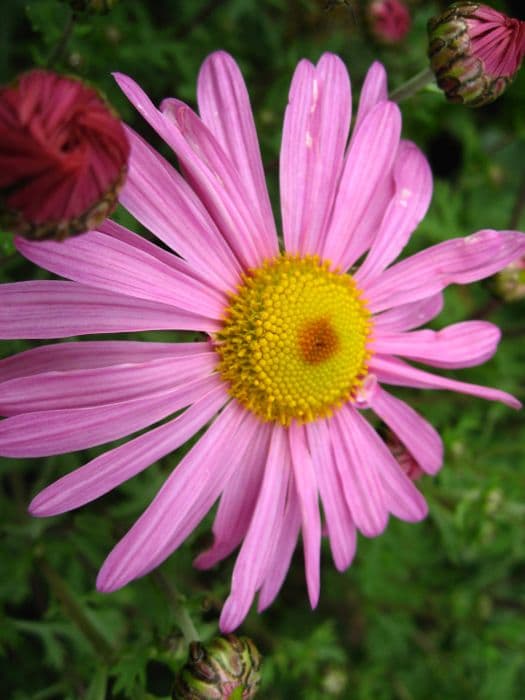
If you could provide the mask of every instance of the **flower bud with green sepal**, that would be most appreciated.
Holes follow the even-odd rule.
[[[205,645],[199,642],[191,642],[188,660],[176,679],[172,695],[173,700],[248,700],[255,697],[259,686],[261,657],[253,642],[248,638],[230,634],[215,638]]]
[[[512,18],[481,3],[467,2],[456,2],[439,15],[429,21],[428,26],[430,63],[438,84],[449,101],[475,107],[483,106],[498,98],[512,81],[520,67],[525,53],[525,22]]]

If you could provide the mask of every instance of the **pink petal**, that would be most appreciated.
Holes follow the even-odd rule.
[[[0,421],[0,454],[7,457],[39,457],[71,452],[118,439],[150,425],[189,405],[222,382],[216,374],[188,383],[184,388],[180,387],[145,398],[134,399],[112,404],[101,406],[35,412],[13,416]]]
[[[171,358],[187,355],[199,354],[213,348],[209,342],[173,343],[150,342],[140,341],[116,341],[98,341],[64,342],[36,347],[0,360],[0,381],[36,375],[45,372],[100,368],[127,363],[140,363],[163,358]]]
[[[317,480],[310,453],[307,446],[304,427],[292,423],[288,431],[294,476],[301,514],[304,554],[307,585],[311,607],[315,608],[319,600],[320,584],[320,558],[321,536],[321,522],[319,510]]]
[[[371,345],[372,351],[379,354],[400,355],[435,366],[445,368],[458,368],[479,365],[491,358],[496,351],[501,335],[499,328],[492,323],[481,321],[469,321],[451,325],[439,331],[434,331],[426,329],[405,333],[394,333],[376,332],[375,338]]]
[[[414,368],[398,359],[374,356],[370,359],[369,371],[377,375],[378,379],[382,382],[389,384],[420,388],[437,389],[444,389],[472,395],[489,400],[499,401],[515,409],[521,408],[521,403],[514,397],[506,392],[500,390],[454,380],[438,376],[422,370]]]
[[[434,474],[441,468],[443,461],[443,444],[439,435],[432,425],[422,417],[408,405],[377,386],[376,390],[372,392],[369,400],[371,408],[398,437],[423,470],[430,474]]]
[[[170,555],[201,521],[221,493],[225,483],[239,466],[253,436],[253,424],[245,428],[243,421],[248,413],[235,402],[230,402],[168,478],[150,505],[127,533],[114,548],[105,561],[97,578],[97,587],[99,591],[110,592],[116,590],[135,578],[145,575]],[[237,450],[231,451],[231,445],[235,442]]]
[[[392,167],[398,147],[401,127],[401,118],[398,106],[390,102],[382,102],[375,106],[363,120],[353,137],[345,163],[330,225],[323,248],[323,257],[331,261],[335,267],[346,271],[363,251],[363,241],[355,235],[361,219],[367,216],[367,211],[376,196],[376,189],[379,183],[385,179]]]
[[[350,564],[355,554],[356,548],[356,529],[348,509],[332,452],[332,439],[331,432],[325,421],[319,420],[305,426],[322,503],[326,520],[332,555],[336,568],[340,571],[345,570]]]
[[[43,280],[0,285],[0,338],[5,339],[19,339],[60,338],[88,334],[157,330],[187,330],[213,332],[219,330],[220,322],[178,310],[171,306],[95,289],[72,282]]]
[[[421,151],[413,143],[401,141],[393,168],[393,176],[395,191],[384,216],[371,249],[366,259],[355,275],[355,279],[362,288],[366,290],[366,284],[377,277],[399,254],[405,246],[414,230],[426,214],[432,194],[432,175],[427,160]]]
[[[440,292],[430,297],[403,305],[395,307],[374,316],[373,323],[374,329],[387,332],[400,332],[409,330],[425,324],[437,316],[442,310],[444,302],[443,294]]]
[[[265,471],[257,504],[248,530],[233,570],[231,592],[223,607],[220,619],[220,628],[223,633],[231,632],[240,624],[247,614],[257,590],[262,582],[263,574],[276,544],[284,517],[286,487],[291,466],[285,431],[280,425],[274,425]]]
[[[375,470],[379,476],[383,493],[383,503],[388,512],[403,520],[410,522],[417,522],[426,516],[428,511],[426,501],[411,481],[402,470],[383,441],[369,423],[355,410],[351,412],[353,417],[352,432],[355,442],[361,445],[362,454],[362,469]],[[348,413],[353,409],[349,408]]]
[[[366,445],[366,451],[363,456],[363,469],[366,463],[370,469],[373,464],[379,475],[383,490],[385,506],[390,513],[403,520],[410,522],[416,522],[426,517],[428,510],[425,500],[411,481],[402,470],[382,440],[371,426],[358,412],[354,412],[355,419],[353,427],[362,445]]]
[[[193,191],[174,168],[148,145],[138,134],[128,128],[128,136],[133,150],[125,186],[119,196],[120,201],[132,215],[172,249],[177,252],[219,289],[233,290],[239,278],[240,266],[217,227]]]
[[[525,235],[518,232],[509,231],[499,232],[491,230],[483,230],[464,238],[453,239],[436,245],[412,256],[388,269],[372,283],[367,286],[366,293],[369,309],[374,313],[434,295],[452,283],[465,284],[488,277],[525,253]]]
[[[232,225],[243,231],[242,246],[239,252],[246,265],[257,266],[263,259],[274,257],[278,253],[277,240],[273,235],[274,225],[272,221],[272,230],[267,231],[259,209],[251,207],[250,196],[239,173],[211,132],[193,111],[184,103],[173,98],[166,98],[161,105],[162,113],[179,131],[185,141],[186,149],[189,148],[187,161],[179,148],[177,154],[193,187],[221,227],[233,248]],[[220,187],[217,200],[212,193],[212,186],[217,187],[217,183]],[[202,166],[211,171],[203,180],[201,176]]]
[[[237,172],[219,145],[196,116],[184,105],[175,101],[169,108],[169,114],[162,113],[154,106],[140,87],[129,77],[118,73],[113,75],[124,93],[139,112],[176,153],[192,186],[244,268],[255,267],[261,262],[261,252],[264,248],[264,235],[261,239],[259,228],[263,225],[258,214],[251,211]],[[167,110],[170,103],[165,104]]]
[[[258,209],[264,226],[261,231],[266,237],[266,247],[273,251],[272,255],[278,255],[278,244],[274,218],[266,184],[265,176],[249,96],[241,72],[232,57],[224,51],[219,51],[212,54],[204,62],[200,70],[197,87],[197,94],[200,116],[217,140],[237,169],[244,186],[250,197],[251,205]]]
[[[354,134],[366,116],[379,102],[383,102],[388,99],[387,76],[385,69],[381,63],[374,61],[370,67],[367,73],[361,89],[358,108],[354,130]]]
[[[292,83],[284,123],[280,162],[281,204],[286,251],[293,253],[312,254],[320,252],[333,205],[335,195],[343,164],[344,149],[348,137],[351,113],[351,97],[348,73],[342,61],[332,54],[324,54],[316,67],[304,61],[298,65]]]
[[[330,420],[330,432],[333,441],[335,461],[347,504],[356,527],[367,537],[377,536],[385,529],[388,518],[388,512],[385,502],[385,495],[376,464],[369,459],[369,437],[363,433],[361,425],[362,420],[357,411],[351,406],[343,405]]]
[[[281,588],[289,568],[292,557],[297,541],[301,524],[301,513],[292,473],[290,472],[285,510],[273,553],[268,561],[266,573],[260,590],[257,607],[258,612],[265,610],[275,599]]]
[[[38,494],[32,501],[28,511],[34,516],[42,517],[60,514],[79,507],[105,494],[142,471],[182,445],[208,422],[228,400],[224,387],[219,385],[206,394],[176,418],[120,446],[108,451],[50,485]]]
[[[17,247],[22,254],[36,264],[57,274],[88,286],[132,297],[174,306],[178,309],[216,319],[221,318],[227,302],[226,296],[179,270],[175,270],[151,255],[103,233],[92,231],[62,242],[48,241],[34,242],[19,238],[15,239]]]
[[[63,371],[54,371],[12,379],[0,384],[0,415],[9,416],[17,414],[70,408],[75,409],[92,406],[101,406],[148,397],[160,392],[170,391],[186,383],[213,373],[217,364],[217,355],[213,350],[199,354],[190,354],[186,356],[156,359],[141,363],[129,363],[98,368]]]
[[[220,560],[226,557],[239,545],[246,534],[258,498],[268,450],[271,428],[269,424],[263,424],[258,426],[253,444],[245,458],[242,469],[233,475],[231,481],[225,486],[213,525],[214,542],[212,547],[198,556],[194,562],[195,567],[202,569],[210,568]],[[257,417],[250,415],[247,420],[258,421]]]

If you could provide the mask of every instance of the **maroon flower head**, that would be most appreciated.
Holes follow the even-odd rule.
[[[500,96],[513,79],[520,67],[525,53],[525,22],[510,17],[484,4],[471,2],[456,2],[440,15],[430,20],[428,25],[430,62],[438,84],[449,101],[476,107],[490,103]]]
[[[129,152],[129,144],[121,122],[97,91],[74,78],[61,76],[49,71],[37,69],[21,76],[14,86],[0,88],[0,222],[3,227],[30,238],[63,238],[92,228],[106,218],[115,205],[117,196],[125,176]]]
[[[411,16],[408,8],[402,0],[372,0],[368,3],[367,10],[367,18],[371,33],[376,40],[384,44],[396,44],[400,42],[405,38],[409,31],[411,26]]]

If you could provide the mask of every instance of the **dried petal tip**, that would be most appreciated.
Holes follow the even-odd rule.
[[[194,641],[190,645],[188,661],[176,679],[172,695],[173,700],[248,700],[255,697],[259,686],[261,657],[251,639],[230,634],[215,638],[205,645]]]
[[[476,107],[486,105],[499,97],[510,83],[519,69],[525,53],[525,22],[511,18],[483,4],[471,2],[456,2],[439,16],[431,19],[428,24],[430,63],[438,84],[449,101]]]
[[[424,473],[420,466],[411,453],[407,449],[394,432],[383,423],[380,427],[379,431],[384,440],[386,445],[394,458],[398,463],[404,473],[413,481],[418,480]]]
[[[491,291],[499,298],[506,302],[510,302],[519,301],[525,299],[525,257],[524,257],[513,262],[494,276],[489,283]]]
[[[408,8],[402,0],[372,0],[368,2],[366,9],[366,15],[368,26],[372,35],[376,41],[386,45],[394,45],[404,40],[410,29],[411,25],[411,16]]]
[[[80,80],[37,69],[21,76],[14,85],[0,88],[0,227],[31,239],[53,238],[59,240],[95,227],[112,212],[126,175],[129,145],[123,126],[111,108],[96,90],[83,84]]]

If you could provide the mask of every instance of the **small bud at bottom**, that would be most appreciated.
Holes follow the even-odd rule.
[[[249,700],[255,697],[259,686],[261,657],[251,639],[231,634],[215,638],[205,645],[199,642],[191,642],[189,652],[189,659],[177,677],[172,694],[173,700]]]

